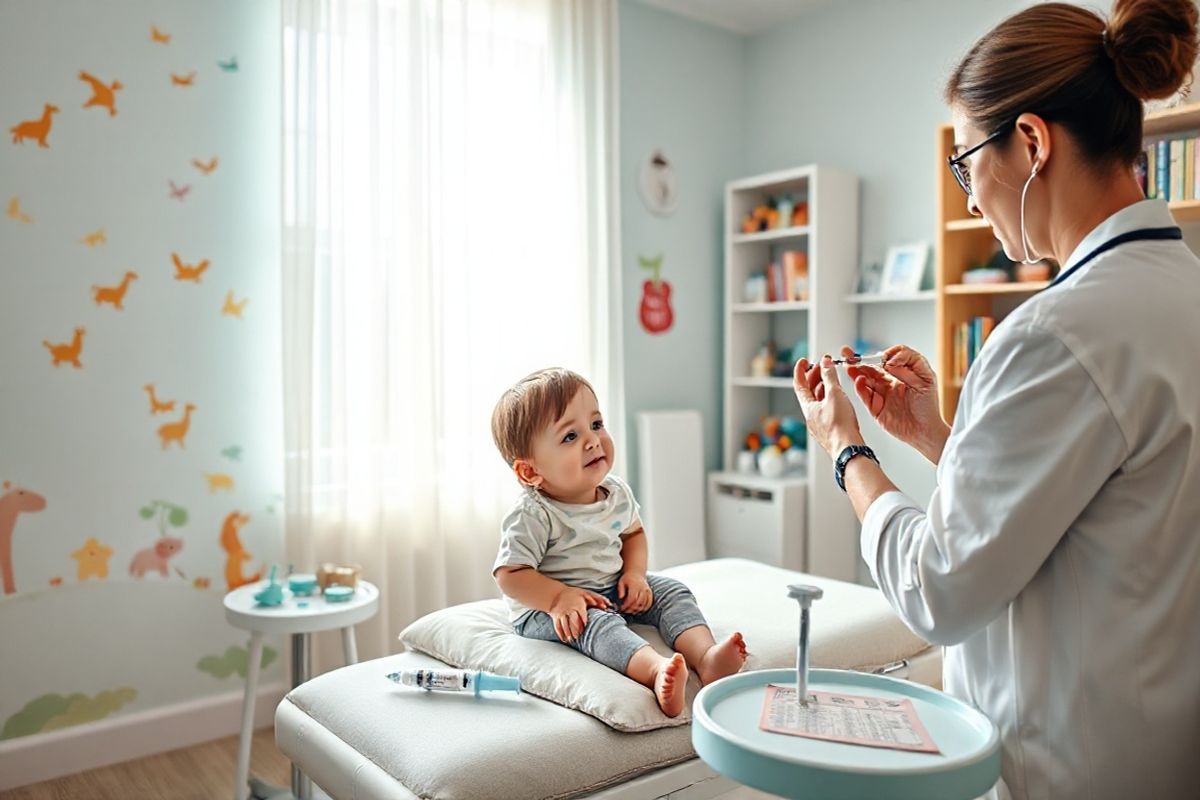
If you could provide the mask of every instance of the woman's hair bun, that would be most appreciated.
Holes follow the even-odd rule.
[[[1200,13],[1194,0],[1116,0],[1105,33],[1105,48],[1113,59],[1117,78],[1124,87],[1141,101],[1170,97],[1186,84],[1190,85],[1197,56],[1197,24]]]

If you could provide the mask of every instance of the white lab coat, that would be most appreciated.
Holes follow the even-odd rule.
[[[1180,241],[1137,241],[1120,245],[1088,263],[1063,283],[1029,299],[998,325],[969,373],[937,473],[937,486],[926,511],[898,491],[877,498],[865,516],[861,539],[863,558],[894,609],[916,633],[945,647],[944,688],[987,714],[1002,731],[1003,781],[1014,799],[1200,798],[1200,260]],[[1113,215],[1085,237],[1066,264],[1068,268],[1109,238],[1127,231],[1174,225],[1164,202],[1146,200]]]

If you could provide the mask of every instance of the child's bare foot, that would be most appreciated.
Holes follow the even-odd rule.
[[[737,673],[745,662],[747,655],[746,646],[741,632],[735,632],[724,640],[713,645],[704,656],[697,670],[702,684],[706,685],[723,677]]]
[[[688,672],[684,658],[681,654],[675,653],[669,661],[662,662],[655,677],[654,690],[658,703],[664,714],[670,717],[677,717],[684,709],[686,685]]]

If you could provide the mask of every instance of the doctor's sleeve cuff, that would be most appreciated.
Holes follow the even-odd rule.
[[[869,506],[863,520],[860,541],[861,554],[869,569],[872,578],[878,586],[880,582],[878,571],[880,541],[888,527],[898,512],[908,509],[913,509],[923,514],[924,510],[906,495],[898,491],[891,491],[880,496]]]

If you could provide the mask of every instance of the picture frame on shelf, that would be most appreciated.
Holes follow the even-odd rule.
[[[888,249],[880,280],[879,294],[913,294],[920,290],[928,261],[930,249],[928,242],[918,242],[910,244],[893,246]]]
[[[856,289],[856,294],[875,294],[879,292],[881,282],[883,267],[879,262],[873,262],[871,263],[863,264],[860,268],[858,281]]]

